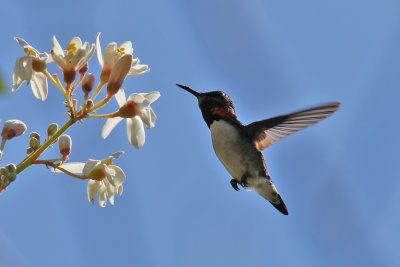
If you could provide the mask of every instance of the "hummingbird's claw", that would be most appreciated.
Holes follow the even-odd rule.
[[[243,188],[247,188],[248,186],[247,180],[247,176],[245,175],[243,175],[241,179],[241,182],[240,183]]]
[[[238,186],[238,181],[234,179],[233,178],[230,182],[231,185],[235,191],[239,191],[240,190]]]

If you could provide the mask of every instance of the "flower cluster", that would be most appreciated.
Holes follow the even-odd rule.
[[[94,160],[90,159],[85,163],[67,163],[71,154],[72,138],[64,132],[75,123],[91,118],[107,118],[102,131],[102,137],[106,138],[117,124],[122,120],[126,118],[128,140],[135,148],[141,148],[145,142],[144,123],[148,129],[155,127],[156,115],[150,105],[160,97],[160,93],[156,91],[149,93],[132,93],[127,99],[122,87],[125,77],[142,75],[150,71],[148,65],[141,64],[139,59],[133,57],[134,50],[130,41],[125,42],[118,46],[115,42],[108,44],[103,55],[100,43],[100,33],[98,33],[93,44],[85,43],[78,37],[73,37],[64,50],[54,35],[52,39],[52,48],[50,52],[40,52],[23,39],[16,36],[17,43],[22,46],[26,55],[18,58],[15,63],[13,78],[13,92],[17,91],[25,81],[30,86],[35,97],[43,101],[47,99],[49,90],[48,83],[54,84],[61,92],[65,99],[65,105],[67,109],[68,121],[61,127],[54,123],[50,124],[47,130],[47,138],[43,140],[38,132],[32,132],[29,136],[29,145],[26,152],[26,157],[17,165],[11,163],[4,167],[0,168],[0,192],[16,179],[17,175],[31,165],[38,164],[52,167],[53,172],[62,172],[75,178],[88,180],[87,191],[89,201],[93,203],[98,194],[100,206],[105,207],[108,200],[113,205],[115,195],[121,196],[126,175],[120,167],[113,165],[113,160],[120,157],[124,152],[117,152],[103,160]],[[0,161],[2,156],[6,141],[25,133],[27,126],[19,120],[7,120],[1,132],[2,140],[0,151]],[[61,157],[54,159],[39,159],[43,152],[57,142]],[[96,86],[96,76],[89,72],[89,62],[95,53],[101,68],[101,72]],[[108,114],[99,114],[98,110],[110,102],[114,95],[119,106],[115,112]],[[50,74],[47,69],[49,63],[55,63],[61,71],[61,79],[57,73]],[[78,99],[78,95],[75,91],[81,84],[83,99]],[[105,87],[106,93],[103,99],[95,101]]]

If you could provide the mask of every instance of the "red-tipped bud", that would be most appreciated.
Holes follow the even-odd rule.
[[[93,74],[89,73],[84,78],[82,82],[82,89],[85,94],[89,94],[93,88],[95,83],[95,78]]]
[[[68,135],[62,135],[59,139],[59,145],[60,153],[62,154],[63,158],[65,158],[71,153],[72,141],[71,137]]]
[[[21,121],[17,120],[9,120],[5,122],[1,135],[4,139],[11,139],[14,137],[24,134],[27,128],[25,124]]]
[[[116,94],[121,87],[123,82],[127,75],[131,67],[132,63],[132,55],[126,54],[125,54],[118,60],[112,69],[108,83],[107,88],[107,90],[108,96],[112,96]]]

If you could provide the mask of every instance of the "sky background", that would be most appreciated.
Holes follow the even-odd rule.
[[[55,34],[64,48],[75,35],[92,44],[100,31],[103,50],[109,42],[133,41],[135,55],[151,68],[150,73],[137,77],[129,77],[124,83],[126,93],[160,91],[162,96],[152,106],[158,116],[156,127],[146,132],[146,144],[138,151],[127,141],[125,125],[119,125],[105,141],[100,134],[104,120],[86,120],[84,125],[76,124],[67,132],[73,139],[71,161],[85,162],[88,158],[102,159],[116,151],[125,150],[126,154],[115,162],[128,176],[122,197],[117,197],[115,206],[100,207],[89,203],[86,194],[86,182],[61,174],[54,174],[42,166],[33,166],[22,172],[0,197],[0,266],[322,266],[400,266],[400,132],[398,100],[400,96],[400,1],[322,1],[314,0],[292,1],[218,1],[213,0],[195,1],[36,1],[4,1],[0,13],[1,43],[0,72],[11,89],[15,59],[26,54],[12,37],[20,36],[40,51],[51,51],[51,37]],[[284,216],[254,192],[234,191],[229,183],[231,178],[213,152],[209,130],[203,120],[195,98],[177,87],[176,83],[186,84],[200,91],[224,90],[234,100],[238,117],[244,124],[330,101],[341,101],[341,109],[325,121],[283,140],[264,151],[270,174],[289,210],[289,216]],[[60,125],[67,121],[60,91],[50,84],[48,99],[44,103],[34,97],[29,86],[23,85],[17,92],[0,95],[0,120],[19,119],[28,125],[28,133],[7,143],[1,165],[19,163],[25,155],[30,132],[37,131],[44,137],[48,125],[56,121]],[[89,71],[99,78],[100,70],[97,60],[92,58]],[[41,158],[53,158],[59,155],[57,145]],[[105,113],[118,109],[115,100],[101,110]],[[61,73],[52,63],[48,70]]]

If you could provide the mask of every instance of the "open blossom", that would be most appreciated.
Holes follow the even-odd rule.
[[[119,46],[114,42],[109,44],[106,48],[103,59],[100,43],[100,39],[99,38],[100,34],[98,34],[96,38],[96,53],[99,63],[102,67],[101,80],[104,83],[108,82],[110,78],[112,70],[117,63],[125,55],[132,55],[134,50],[130,41],[125,42]],[[144,65],[140,64],[140,60],[137,58],[133,58],[130,64],[130,66],[126,76],[136,76],[144,74],[150,71],[148,65]]]
[[[46,77],[43,73],[46,69],[46,64],[51,62],[51,57],[46,53],[40,53],[34,48],[28,44],[25,40],[21,38],[15,37],[15,39],[24,49],[28,56],[17,58],[15,65],[13,76],[13,85],[12,92],[16,91],[22,84],[25,81],[27,81],[27,86],[30,82],[33,93],[34,93],[35,97],[43,101],[47,98],[48,90],[48,86]]]
[[[118,117],[107,119],[102,131],[102,137],[106,138],[120,121],[121,122],[126,117],[127,125],[127,136],[131,144],[137,148],[141,148],[145,142],[145,134],[143,125],[143,121],[149,129],[155,126],[156,115],[150,105],[160,97],[160,93],[156,91],[155,92],[147,93],[131,94],[127,100],[123,89],[120,89],[115,96],[120,107],[120,109],[117,113]]]
[[[54,35],[52,40],[53,44],[53,48],[51,51],[51,55],[55,63],[60,67],[63,72],[64,76],[64,80],[67,84],[71,84],[75,80],[76,74],[79,71],[85,66],[93,55],[95,49],[95,45],[90,46],[88,42],[82,43],[81,38],[77,37],[72,38],[72,39],[68,45],[66,50],[63,50],[61,46]]]
[[[96,160],[90,159],[85,163],[75,162],[62,164],[60,167],[73,173],[81,173],[90,179],[87,186],[87,195],[89,200],[93,205],[98,193],[99,195],[99,203],[101,207],[105,207],[107,203],[107,196],[110,203],[114,206],[114,197],[117,193],[121,197],[123,190],[123,184],[126,179],[126,175],[120,167],[113,165],[113,160],[120,157],[125,152],[119,151],[102,160]],[[63,172],[57,169],[56,168],[53,172]]]

